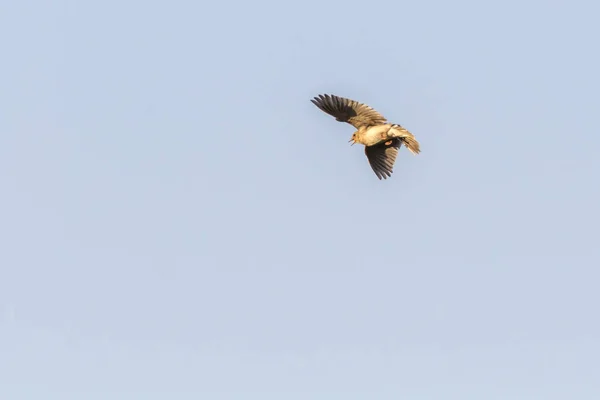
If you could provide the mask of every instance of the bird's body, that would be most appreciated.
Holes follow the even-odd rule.
[[[337,121],[349,123],[357,129],[353,134],[351,140],[352,144],[357,143],[365,145],[365,153],[372,168],[380,180],[391,176],[399,148],[403,144],[414,154],[419,154],[420,146],[414,135],[400,125],[390,123],[380,114],[372,108],[364,104],[348,99],[332,95],[320,95],[311,101],[323,111],[335,117]]]
[[[409,131],[396,124],[382,124],[384,125],[362,126],[354,133],[354,142],[369,146],[373,146],[383,141],[395,138],[409,138],[414,136]],[[418,150],[409,147],[409,150],[418,152]]]

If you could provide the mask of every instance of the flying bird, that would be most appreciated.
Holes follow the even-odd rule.
[[[420,145],[412,133],[398,124],[388,123],[385,117],[368,105],[346,98],[325,94],[314,98],[310,101],[324,112],[334,117],[337,121],[349,123],[357,129],[353,134],[349,142],[363,144],[365,148],[365,153],[371,167],[379,179],[386,179],[391,176],[398,152],[403,143],[414,155],[420,153]]]

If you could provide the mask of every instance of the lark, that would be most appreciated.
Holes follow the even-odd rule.
[[[310,101],[324,112],[334,117],[337,121],[349,123],[356,129],[349,142],[353,145],[357,143],[364,145],[366,156],[371,167],[379,179],[386,179],[392,175],[394,165],[399,149],[403,145],[415,155],[420,154],[420,146],[414,135],[399,124],[389,123],[385,117],[368,105],[349,99],[333,95],[324,94],[314,98]]]

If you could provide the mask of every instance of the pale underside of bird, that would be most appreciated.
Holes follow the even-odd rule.
[[[400,148],[403,144],[415,155],[420,153],[420,145],[412,133],[398,124],[389,123],[385,117],[368,105],[346,98],[325,94],[314,98],[310,101],[324,112],[334,117],[337,121],[349,123],[357,129],[352,135],[350,140],[352,144],[359,143],[365,145],[365,153],[371,167],[379,179],[387,179],[393,172],[393,167]]]

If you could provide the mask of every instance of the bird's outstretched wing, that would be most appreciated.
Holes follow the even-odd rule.
[[[365,147],[365,153],[373,170],[379,179],[386,179],[391,176],[396,158],[400,147],[402,143],[401,139],[395,138],[388,141],[382,142],[376,145]]]
[[[336,118],[337,121],[346,122],[352,125],[357,129],[361,126],[377,125],[386,123],[387,119],[371,107],[353,100],[333,95],[324,94],[310,100],[311,102],[324,112]]]

